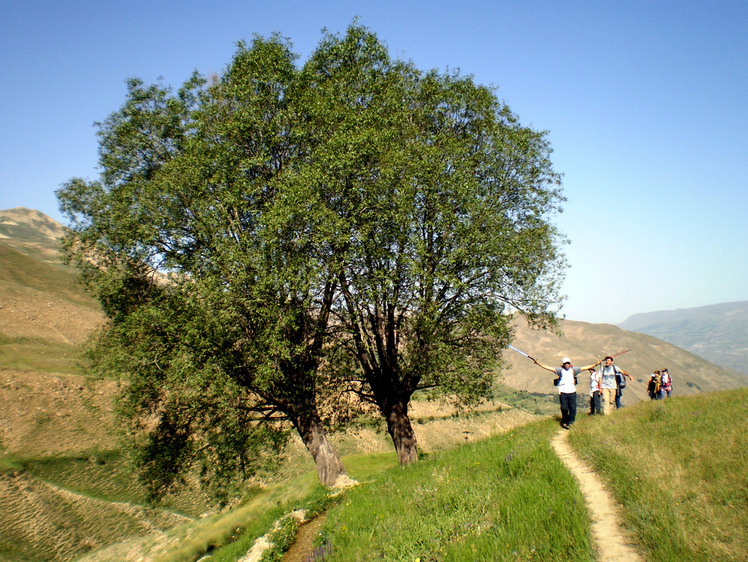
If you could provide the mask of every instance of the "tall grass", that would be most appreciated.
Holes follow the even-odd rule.
[[[581,420],[570,435],[571,444],[609,481],[613,492],[625,510],[625,520],[646,551],[648,560],[748,560],[748,415],[748,388],[735,390],[643,403],[618,411],[614,415]]]
[[[357,455],[343,459],[349,474],[362,483],[333,501],[316,483],[314,472],[261,490],[238,507],[167,532],[170,548],[141,551],[150,559],[161,561],[194,560],[208,552],[216,562],[236,560],[246,553],[256,538],[271,530],[274,522],[298,507],[328,512],[317,550],[325,553],[324,560],[457,560],[594,560],[588,516],[575,482],[553,452],[548,442],[558,428],[553,420],[543,420],[488,439],[429,456],[414,465],[400,469],[393,454]],[[609,484],[624,507],[626,522],[649,560],[745,560],[748,498],[745,421],[748,416],[748,390],[733,391],[641,404],[621,410],[610,416],[579,419],[569,439]],[[289,523],[279,533],[290,540],[296,527]],[[265,559],[280,560],[280,551],[276,549]]]
[[[551,419],[523,427],[506,434],[464,446],[429,458],[404,469],[397,467],[376,476],[374,481],[349,492],[343,502],[329,511],[322,540],[332,546],[332,553],[324,560],[499,560],[538,559],[589,560],[592,556],[589,522],[582,498],[573,479],[550,448],[549,439],[558,427]]]

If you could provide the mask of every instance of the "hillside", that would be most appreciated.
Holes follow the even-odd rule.
[[[37,211],[19,207],[8,210],[0,210],[0,241],[12,248],[24,254],[46,261],[59,263],[58,243],[64,231],[63,226],[46,215]]]
[[[76,358],[79,345],[105,320],[97,303],[76,283],[77,273],[73,268],[60,263],[58,246],[63,230],[59,224],[38,212],[24,209],[15,209],[8,211],[0,211],[0,368],[27,369],[64,373],[76,372]]]
[[[2,554],[11,554],[16,560],[19,555],[25,560],[72,560],[84,552],[118,541],[127,536],[157,533],[192,520],[187,517],[164,510],[155,510],[123,502],[104,501],[88,497],[66,490],[22,472],[11,475],[0,475],[0,498],[4,522],[0,534],[0,559],[4,559]],[[38,537],[48,537],[40,542]]]
[[[404,470],[394,469],[375,476],[370,483],[348,492],[345,500],[329,509],[322,531],[328,561],[371,560],[578,560],[725,561],[745,560],[748,544],[748,513],[745,509],[748,480],[747,435],[743,427],[748,419],[748,388],[733,392],[709,393],[655,402],[644,402],[609,416],[583,417],[571,432],[562,432],[595,479],[594,488],[605,488],[615,498],[635,553],[624,555],[615,552],[615,529],[607,528],[595,548],[590,543],[590,532],[600,521],[591,520],[576,493],[579,488],[548,445],[560,434],[557,426],[546,420],[435,456]],[[719,454],[715,454],[715,441],[719,441]],[[600,498],[586,497],[587,503]]]
[[[742,301],[694,308],[638,314],[632,316],[618,326],[623,329],[648,334],[694,353],[717,365],[727,367],[748,374],[748,301]]]
[[[177,523],[180,519],[169,512],[146,510],[137,504],[142,501],[142,490],[136,487],[119,452],[111,402],[117,390],[115,382],[90,380],[81,374],[77,363],[81,343],[106,320],[96,302],[76,283],[76,271],[58,261],[58,240],[63,231],[59,224],[35,211],[16,209],[0,212],[0,512],[17,514],[17,520],[36,524],[0,522],[0,560],[9,552],[35,559],[66,559],[133,534],[151,533]],[[650,336],[623,330],[614,326],[565,321],[560,324],[564,335],[535,331],[518,322],[514,345],[547,364],[558,365],[562,356],[569,355],[576,364],[588,363],[606,354],[632,349],[616,362],[641,382],[630,385],[624,397],[624,405],[647,398],[643,383],[654,368],[668,367],[674,376],[675,396],[748,385],[748,376],[710,364],[702,358]],[[528,422],[555,409],[551,375],[510,349],[503,353],[509,367],[503,379],[507,386],[535,395],[502,393],[479,413],[461,416],[441,405],[415,401],[412,411],[420,450],[427,453],[449,449]],[[392,451],[391,443],[380,427],[366,425],[333,437],[343,455]],[[312,462],[299,439],[293,439],[279,478],[291,478],[312,469]],[[191,516],[199,515],[209,508],[205,497],[172,497],[170,507]],[[114,533],[79,533],[78,528],[89,529],[110,516]],[[111,502],[112,512],[103,516],[107,504]],[[527,411],[510,407],[521,402]],[[23,542],[25,550],[11,550]],[[47,545],[63,545],[56,552]]]

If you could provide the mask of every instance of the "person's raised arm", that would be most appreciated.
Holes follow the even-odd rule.
[[[538,366],[542,368],[551,372],[556,373],[555,368],[542,364],[536,360],[534,360],[534,363]]]
[[[598,360],[597,362],[587,366],[580,368],[580,372],[586,370],[593,370],[599,365],[602,363],[602,360]]]

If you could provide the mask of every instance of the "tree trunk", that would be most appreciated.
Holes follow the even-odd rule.
[[[384,412],[385,417],[387,421],[388,431],[393,441],[398,457],[400,465],[404,466],[418,461],[417,441],[408,414],[408,402],[396,402]]]
[[[316,413],[299,415],[293,419],[293,423],[315,462],[320,483],[326,486],[334,486],[340,476],[346,475],[340,456],[329,440],[319,417]]]

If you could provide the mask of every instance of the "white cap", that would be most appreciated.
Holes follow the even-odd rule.
[[[568,357],[564,357],[563,359],[562,357],[562,364],[569,363],[571,363],[570,359]]]

